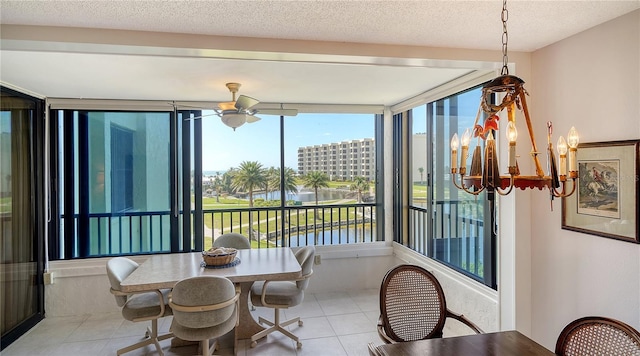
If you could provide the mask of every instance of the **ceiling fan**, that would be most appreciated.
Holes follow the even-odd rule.
[[[296,116],[298,111],[294,109],[279,109],[275,110],[271,109],[263,109],[259,110],[254,108],[261,101],[244,95],[239,95],[236,101],[236,95],[241,85],[240,83],[226,83],[226,86],[232,94],[232,101],[219,103],[218,108],[214,109],[216,113],[221,119],[224,124],[234,129],[241,126],[245,123],[252,123],[260,120],[260,118],[254,115],[259,112],[267,115]]]

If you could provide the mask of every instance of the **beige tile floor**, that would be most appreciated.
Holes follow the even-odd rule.
[[[358,355],[368,356],[367,343],[383,344],[376,333],[376,326],[379,310],[377,288],[363,291],[306,294],[303,303],[296,307],[283,311],[283,318],[300,316],[305,324],[301,327],[296,324],[290,325],[289,330],[299,336],[303,345],[301,349],[296,349],[293,341],[278,333],[274,333],[261,340],[255,348],[250,348],[247,339],[239,342],[237,355],[243,356],[256,355],[317,355],[321,356]],[[134,323],[124,320],[119,313],[108,313],[66,317],[51,317],[44,320],[22,337],[0,353],[2,356],[29,355],[116,355],[116,350],[136,342],[142,338],[148,322]],[[196,355],[197,345],[170,348],[170,339],[161,342],[165,355]],[[233,355],[232,342],[231,337],[222,337],[220,349],[215,353],[222,355]],[[155,348],[149,346],[124,354],[128,356],[157,355]],[[257,308],[253,317],[262,316],[273,321],[273,309]],[[169,317],[160,320],[158,328],[162,331],[168,331],[171,321]]]

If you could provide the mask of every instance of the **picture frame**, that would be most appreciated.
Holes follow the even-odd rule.
[[[640,226],[638,218],[640,210],[640,140],[626,140],[622,141],[596,142],[579,144],[577,155],[578,177],[574,194],[562,200],[562,229],[610,238],[635,243],[640,243]]]

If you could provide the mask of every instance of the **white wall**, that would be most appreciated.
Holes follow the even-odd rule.
[[[494,332],[500,330],[498,292],[441,264],[425,257],[406,247],[394,243],[394,252],[397,258],[395,265],[403,263],[419,265],[433,273],[441,284],[446,298],[447,308],[457,313],[463,314],[485,332]],[[449,318],[445,324],[444,337],[474,333],[466,326]]]
[[[553,120],[556,140],[559,134],[566,134],[572,125],[577,126],[582,142],[592,142],[640,138],[640,11],[636,11],[534,52],[532,56],[532,85],[528,90],[535,100],[531,106],[532,116],[539,120]],[[532,272],[531,298],[532,308],[532,338],[553,350],[557,337],[564,326],[571,321],[582,316],[599,315],[617,318],[640,330],[640,245],[561,229],[561,212],[559,200],[554,203],[554,211],[550,211],[547,194],[531,194],[531,250]],[[543,130],[536,133],[536,137],[546,137]]]

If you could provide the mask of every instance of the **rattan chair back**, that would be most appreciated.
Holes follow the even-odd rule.
[[[567,325],[562,331],[557,341],[556,348],[556,354],[561,356],[616,355],[627,355],[640,356],[640,333],[632,327],[620,321],[614,319],[603,317],[590,316],[578,319]]]
[[[446,304],[443,289],[433,274],[418,266],[412,265],[400,265],[388,271],[383,280],[380,290],[380,306],[382,327],[386,336],[397,342],[418,340],[437,337],[441,338],[446,316]]]

